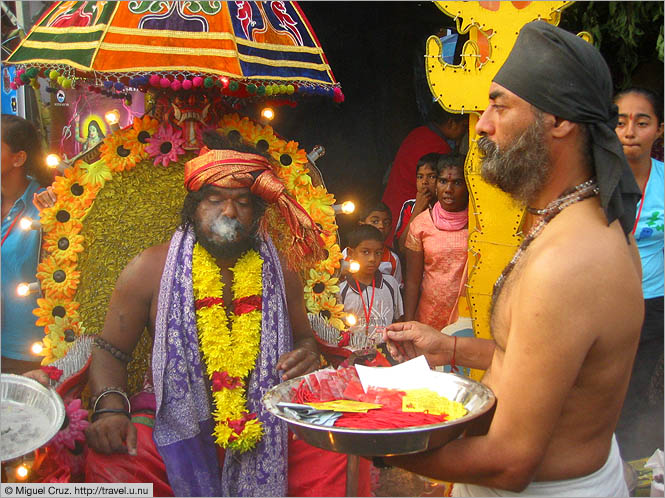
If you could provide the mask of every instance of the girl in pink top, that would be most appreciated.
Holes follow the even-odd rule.
[[[464,176],[464,156],[445,154],[437,162],[437,203],[431,208],[419,214],[411,222],[405,244],[407,258],[405,288],[405,321],[416,320],[440,329],[447,325],[457,301],[467,259],[468,235],[468,192]]]

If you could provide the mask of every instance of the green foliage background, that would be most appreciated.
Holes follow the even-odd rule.
[[[592,34],[595,46],[600,50],[608,63],[614,79],[615,91],[631,86],[634,73],[640,64],[657,60],[663,63],[663,1],[626,1],[592,2],[576,2],[563,11],[560,27],[573,32],[586,31]],[[662,68],[659,75],[662,90]]]

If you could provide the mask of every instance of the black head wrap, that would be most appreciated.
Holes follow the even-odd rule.
[[[600,192],[600,199],[609,224],[618,218],[626,235],[632,230],[635,218],[635,207],[641,196],[637,183],[624,155],[622,146],[615,132],[618,110],[612,102],[612,83],[610,71],[601,54],[589,43],[577,36],[543,21],[533,21],[523,27],[509,56],[495,77],[494,81],[541,110],[569,121],[586,124],[589,131],[595,172]]]

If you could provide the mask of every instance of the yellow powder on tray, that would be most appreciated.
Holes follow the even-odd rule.
[[[434,391],[427,389],[416,389],[412,390],[406,390],[402,402],[402,412],[421,412],[438,415],[444,414],[448,414],[448,421],[452,421],[462,417],[467,414],[467,410],[461,403],[447,399],[446,397],[440,396]]]

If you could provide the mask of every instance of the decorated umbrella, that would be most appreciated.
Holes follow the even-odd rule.
[[[178,91],[199,87],[215,90],[229,97],[272,97],[276,95],[325,95],[341,101],[343,96],[315,34],[297,2],[271,1],[267,2],[175,1],[84,2],[60,1],[51,6],[5,62],[20,66],[13,84],[17,86],[31,82],[36,87],[38,75],[47,77],[64,88],[83,87],[110,95],[123,95],[127,88],[146,90],[152,88]]]

